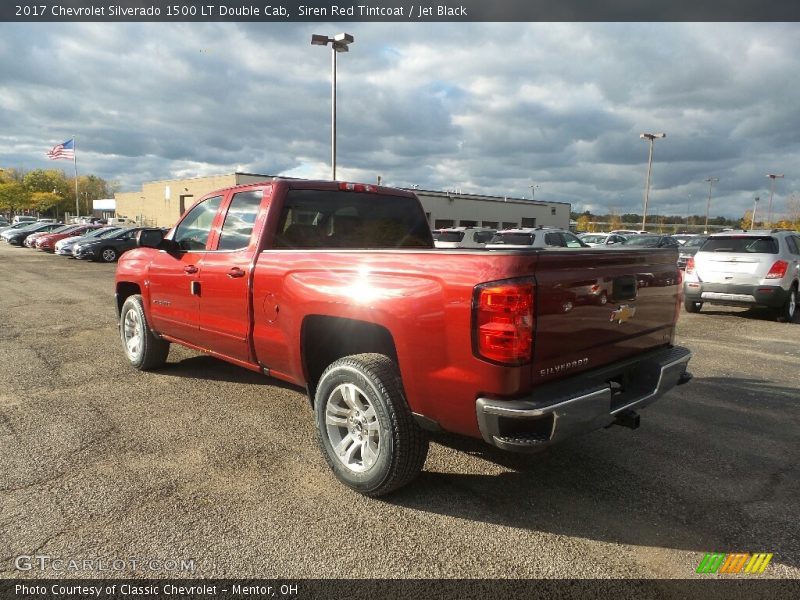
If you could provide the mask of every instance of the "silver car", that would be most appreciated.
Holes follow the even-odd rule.
[[[790,322],[796,319],[798,288],[800,284],[800,232],[777,230],[759,231],[733,231],[712,235],[686,265],[684,285],[684,304],[687,312],[699,312],[705,303],[722,305],[773,308],[779,321]]]

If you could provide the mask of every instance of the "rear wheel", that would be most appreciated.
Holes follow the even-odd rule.
[[[119,326],[121,338],[127,358],[132,366],[142,371],[154,369],[163,365],[166,361],[170,346],[169,343],[156,337],[151,331],[146,321],[141,295],[131,295],[126,300],[122,308]]]
[[[781,322],[791,322],[795,320],[797,309],[797,302],[798,290],[796,285],[794,285],[790,288],[787,300],[783,307],[778,309],[777,319]]]
[[[118,256],[117,251],[113,248],[107,247],[100,250],[100,257],[103,262],[108,262],[108,263],[116,261]]]
[[[699,313],[704,303],[690,300],[685,298],[684,303],[685,310],[690,313]]]
[[[367,496],[380,496],[400,488],[415,478],[423,467],[429,447],[428,438],[415,422],[406,401],[398,371],[392,360],[382,354],[360,354],[345,357],[331,364],[321,376],[315,395],[315,409],[318,438],[324,457],[338,479],[347,486]]]

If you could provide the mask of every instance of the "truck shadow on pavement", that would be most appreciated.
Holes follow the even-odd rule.
[[[574,439],[535,455],[507,454],[474,440],[438,435],[432,439],[444,448],[433,447],[427,469],[415,483],[386,499],[393,503],[418,510],[511,527],[614,543],[705,552],[775,552],[777,562],[800,567],[800,481],[797,464],[800,421],[798,390],[749,379],[723,378],[696,378],[690,385],[672,393],[641,412],[642,424],[638,431],[615,427]],[[486,462],[483,474],[474,474],[475,459],[463,467],[463,452]],[[435,472],[444,464],[446,472]]]
[[[268,386],[290,390],[300,393],[305,393],[304,389],[282,381],[207,355],[200,355],[175,361],[170,359],[163,367],[158,370],[159,375],[169,376],[197,380],[199,376],[204,380]]]

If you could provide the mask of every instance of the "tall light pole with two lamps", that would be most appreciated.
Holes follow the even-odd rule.
[[[535,194],[535,189],[537,189],[541,186],[537,185],[530,185],[531,193],[531,198],[533,201]]]
[[[707,205],[706,215],[705,219],[704,234],[708,234],[708,224],[710,208],[711,199],[712,187],[714,183],[719,181],[719,178],[713,177],[709,177],[704,180],[709,183],[709,191]]]
[[[650,186],[654,139],[666,138],[666,133],[661,133],[644,133],[640,134],[640,138],[649,141],[649,149],[648,166],[644,198],[643,215],[641,229],[643,232],[645,229]]]
[[[784,174],[768,174],[767,177],[771,179],[770,186],[770,197],[768,211],[768,217],[767,226],[770,227],[772,226],[773,214],[773,203],[774,187],[775,179],[780,178],[784,178]]]
[[[337,54],[341,52],[349,52],[348,46],[354,42],[354,37],[347,33],[340,33],[331,38],[325,35],[312,34],[311,44],[325,46],[331,43],[332,53],[332,77],[331,100],[331,152],[332,180],[336,180],[336,120],[337,116],[336,109],[336,87],[337,65]]]

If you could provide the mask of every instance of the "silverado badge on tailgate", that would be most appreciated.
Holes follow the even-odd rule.
[[[619,308],[611,312],[610,321],[618,321],[620,325],[634,316],[636,312],[636,306],[622,305]]]

